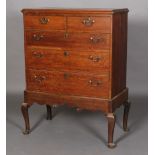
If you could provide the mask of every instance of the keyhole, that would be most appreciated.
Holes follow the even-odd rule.
[[[68,56],[69,54],[69,52],[68,51],[64,51],[64,56]]]

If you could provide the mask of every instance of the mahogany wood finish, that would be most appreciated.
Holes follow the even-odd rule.
[[[30,128],[28,112],[28,108],[35,103],[42,105],[46,105],[48,120],[52,119],[52,107],[60,105],[66,105],[77,108],[78,111],[84,109],[93,111],[97,110],[105,113],[108,121],[108,147],[112,149],[115,145],[113,141],[113,137],[115,124],[115,110],[124,104],[123,129],[127,131],[127,122],[130,105],[127,101],[128,99],[128,89],[126,86],[126,72],[127,50],[127,19],[128,9],[23,9],[24,23],[25,66],[26,78],[26,89],[24,92],[24,102],[21,108],[25,122],[25,134],[30,133]]]
[[[100,31],[106,33],[111,33],[111,17],[109,16],[98,17],[94,16],[79,17],[71,16],[73,17],[68,17],[67,22],[68,20],[68,31],[71,32],[75,31],[75,32],[79,31],[86,32],[92,31],[92,32],[96,31]]]
[[[26,41],[28,45],[34,45],[56,47],[61,47],[68,48],[68,47],[77,49],[83,49],[87,50],[92,49],[100,50],[105,49],[110,49],[111,37],[111,35],[109,34],[97,33],[83,33],[77,32],[69,33],[61,31],[50,31],[28,30],[26,33]]]
[[[113,31],[112,36],[113,34],[112,55],[112,91],[112,97],[113,97],[119,93],[119,92],[125,88],[126,88],[126,72],[127,54],[127,14],[126,14],[120,13],[122,14],[114,14],[113,17]]]
[[[31,16],[26,16],[25,15],[24,20],[27,24],[24,26],[28,29],[37,29],[50,30],[54,29],[52,30],[64,30],[65,28],[65,18],[62,16],[42,16],[44,17],[40,16],[33,16],[29,15]]]
[[[104,98],[108,98],[109,96],[109,78],[108,74],[103,74],[99,75],[89,74],[78,72],[75,73],[70,71],[62,71],[64,72],[56,71],[34,70],[28,70],[27,73],[27,89],[31,91],[47,92],[54,94],[61,94],[78,96],[97,97]]]
[[[100,51],[93,50],[87,51],[83,50],[79,50],[67,49],[68,50],[63,49],[55,48],[35,47],[27,47],[26,52],[27,50],[26,54],[27,66],[31,69],[35,69],[50,70],[57,69],[62,70],[60,69],[67,70],[74,70],[85,71],[89,71],[97,73],[108,71],[109,73],[110,69],[110,54],[108,50],[98,50]]]

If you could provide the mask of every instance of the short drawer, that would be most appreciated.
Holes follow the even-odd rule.
[[[98,51],[94,51],[72,50],[51,48],[35,47],[27,47],[26,52],[26,57],[27,67],[33,69],[41,69],[52,70],[53,68],[58,69],[66,69],[75,70],[90,71],[94,72],[109,71],[110,66],[109,57],[109,51],[107,50]]]
[[[55,32],[51,31],[26,31],[26,43],[29,45],[41,45],[57,47],[62,47],[84,49],[95,49],[97,50],[102,49],[106,49],[106,50],[111,48],[111,34],[99,33],[96,32],[92,33],[79,33],[77,32],[67,33],[60,31]]]
[[[32,91],[45,92],[53,94],[62,95],[62,94],[66,95],[81,96],[91,97],[104,98],[108,98],[109,96],[109,74],[98,75],[94,75],[86,73],[64,72],[53,71],[37,70],[27,70],[27,90]]]
[[[53,30],[64,30],[65,28],[65,22],[66,24],[65,17],[63,16],[33,16],[28,15],[24,16],[24,22],[25,28],[34,29],[38,29]]]
[[[112,23],[111,25],[111,17],[109,16],[96,17],[94,16],[83,16],[79,17],[73,16],[75,17],[68,17],[67,22],[67,27],[68,31],[85,31],[83,32],[92,31],[102,31],[104,33],[111,33],[112,28],[111,27]]]

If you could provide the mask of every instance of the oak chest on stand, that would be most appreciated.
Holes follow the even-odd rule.
[[[103,112],[107,118],[108,122],[108,147],[112,148],[116,145],[113,141],[113,136],[115,124],[115,110],[124,104],[123,129],[127,132],[127,121],[130,104],[128,101],[128,89],[126,86],[126,72],[127,50],[127,25],[128,9],[23,9],[24,25],[25,64],[26,82],[26,88],[24,92],[24,102],[21,107],[25,122],[25,129],[24,133],[27,134],[30,132],[28,109],[34,102],[42,105],[46,105],[47,109],[47,119],[52,119],[52,108],[57,105],[61,105],[65,104],[78,109],[83,109],[95,111],[97,110]]]

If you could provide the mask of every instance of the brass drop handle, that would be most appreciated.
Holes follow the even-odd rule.
[[[39,76],[35,75],[34,78],[35,81],[39,83],[40,83],[44,80],[46,79],[46,77],[44,76],[37,75]]]
[[[40,23],[43,24],[47,24],[49,21],[49,19],[45,17],[43,17],[39,19]]]
[[[85,19],[81,22],[86,26],[92,26],[95,22],[95,20],[94,20],[89,17]]]
[[[68,79],[70,76],[70,74],[68,73],[64,73],[64,79]]]
[[[64,51],[64,56],[69,56],[69,51]]]
[[[33,52],[33,56],[37,58],[42,58],[43,56],[43,54],[38,52]]]
[[[35,41],[40,41],[43,37],[44,36],[39,34],[35,34],[34,33],[33,38]]]
[[[102,39],[104,38],[97,36],[92,36],[94,37],[90,37],[90,41],[93,43],[98,43],[104,40]]]
[[[89,84],[92,86],[98,86],[102,84],[102,82],[98,80],[89,80]]]
[[[90,55],[88,58],[94,62],[99,62],[101,59],[102,58],[98,56],[94,56]]]

